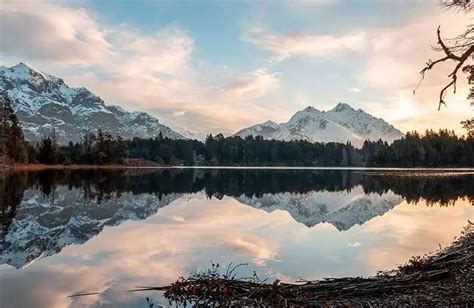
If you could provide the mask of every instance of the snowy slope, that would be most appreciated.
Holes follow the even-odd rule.
[[[263,139],[272,139],[274,135],[278,132],[280,128],[279,124],[276,123],[272,121],[268,121],[266,122],[261,124],[257,124],[241,130],[241,131],[237,132],[234,136],[239,136],[243,138],[244,138],[251,135],[256,136],[261,136],[265,138]]]
[[[277,210],[282,210],[286,211],[297,221],[311,227],[324,222],[334,225],[338,230],[343,231],[350,229],[353,225],[361,225],[374,217],[382,215],[402,202],[403,198],[390,191],[381,195],[377,194],[365,194],[362,186],[357,186],[349,191],[327,192],[329,191],[314,191],[302,194],[289,193],[271,194],[265,194],[261,197],[254,197],[250,198],[243,195],[236,199],[241,203],[270,212]]]
[[[365,140],[377,140],[381,139],[388,142],[392,142],[397,139],[403,137],[403,133],[392,126],[382,119],[374,117],[360,109],[356,110],[347,104],[340,103],[328,112],[320,111],[310,106],[294,114],[288,122],[279,124],[269,121],[243,129],[234,135],[244,138],[250,135],[256,136],[260,135],[267,139],[285,140],[285,141],[302,139],[313,142],[338,142],[343,143],[350,142],[357,147],[361,147]]]
[[[332,121],[326,117],[325,113],[311,107],[307,107],[307,108],[294,114],[289,121],[281,125],[279,130],[275,135],[276,139],[289,141],[290,140],[297,140],[301,139],[313,142],[336,142],[345,143],[349,141],[356,146],[362,146],[364,139],[347,128],[338,123]]]
[[[61,144],[70,141],[78,141],[84,132],[98,129],[122,136],[123,138],[140,137],[146,138],[155,137],[161,132],[163,136],[175,139],[185,138],[170,128],[159,123],[157,119],[143,112],[129,112],[117,106],[106,106],[103,100],[85,88],[73,88],[66,85],[62,79],[44,73],[24,63],[10,67],[0,66],[0,90],[5,90],[12,101],[12,106],[21,122],[26,138],[33,141],[39,140],[45,135],[49,135],[54,131]]]
[[[397,139],[403,138],[403,133],[382,119],[381,118],[377,118],[367,113],[361,109],[355,110],[349,105],[344,103],[340,103],[329,111],[325,113],[326,117],[356,133],[364,139],[375,141],[381,139],[390,143]]]
[[[187,130],[183,131],[180,131],[179,133],[186,138],[192,140],[197,140],[202,142],[206,142],[205,141],[207,137],[207,134],[202,132],[194,132]]]

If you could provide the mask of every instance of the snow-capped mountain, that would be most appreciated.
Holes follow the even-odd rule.
[[[186,138],[192,140],[197,140],[203,142],[206,140],[207,134],[206,134],[202,132],[195,132],[187,130],[183,131],[180,131],[179,133]]]
[[[360,109],[356,110],[349,105],[344,103],[340,103],[332,109],[328,111],[320,111],[311,106],[295,113],[288,122],[279,124],[269,121],[246,128],[239,131],[233,136],[239,136],[243,138],[250,135],[256,136],[260,135],[266,139],[272,139],[289,141],[290,140],[307,140],[313,142],[338,142],[343,143],[350,142],[357,147],[361,147],[365,140],[371,140],[375,141],[381,139],[388,142],[392,142],[397,139],[403,137],[403,133],[382,119],[373,116]]]
[[[60,252],[64,247],[73,244],[82,244],[98,234],[107,226],[119,226],[123,221],[145,219],[154,214],[160,209],[185,195],[173,193],[161,196],[154,194],[140,194],[124,193],[114,198],[98,201],[85,198],[83,190],[77,188],[70,190],[69,186],[59,186],[54,195],[54,199],[43,194],[34,188],[26,191],[20,205],[16,216],[13,220],[4,239],[0,243],[0,264],[8,264],[17,268],[21,268],[35,260],[53,255]]]
[[[44,73],[27,64],[21,63],[11,67],[0,66],[0,90],[5,90],[12,102],[12,106],[21,122],[26,138],[32,141],[40,140],[44,135],[50,135],[54,131],[59,142],[78,141],[84,132],[98,129],[127,138],[136,137],[156,137],[161,132],[164,137],[179,139],[184,137],[166,126],[159,123],[157,119],[144,112],[129,112],[117,106],[107,106],[102,99],[87,89],[69,87],[62,79]]]
[[[269,194],[265,194],[261,197],[254,197],[250,198],[243,195],[236,199],[241,203],[270,212],[277,210],[283,210],[288,212],[292,216],[294,220],[304,224],[309,227],[325,222],[332,224],[340,231],[346,231],[356,224],[361,225],[374,217],[382,215],[402,202],[403,198],[390,191],[381,195],[377,194],[366,194],[362,186],[356,186],[350,190],[334,192],[324,191],[313,191],[302,194],[289,193]]]
[[[280,131],[280,125],[274,122],[269,120],[261,124],[257,124],[241,130],[241,131],[237,132],[234,136],[239,136],[243,138],[244,138],[251,135],[255,137],[257,136],[261,136],[265,139],[276,139],[275,135]]]

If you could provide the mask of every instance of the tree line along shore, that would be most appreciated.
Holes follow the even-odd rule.
[[[389,167],[474,167],[474,119],[462,122],[467,131],[466,136],[459,136],[450,130],[426,131],[423,135],[416,132],[409,132],[404,137],[389,144],[381,140],[375,141],[365,141],[361,148],[356,148],[349,143],[313,143],[303,140],[285,141],[264,139],[260,136],[238,137],[225,137],[221,134],[208,136],[204,142],[196,140],[163,138],[161,133],[154,138],[145,139],[141,138],[125,139],[100,130],[85,133],[80,142],[60,145],[53,134],[35,143],[26,141],[20,123],[15,114],[7,97],[2,95],[0,99],[0,165],[4,167],[14,165],[32,168],[37,165],[62,167],[66,166],[80,168],[87,166],[168,166],[174,165],[197,166],[280,166]]]

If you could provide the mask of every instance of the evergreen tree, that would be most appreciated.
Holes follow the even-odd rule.
[[[18,120],[12,108],[11,103],[6,92],[5,91],[0,93],[0,162],[7,163],[13,162],[14,163],[27,163],[28,161],[27,144]]]
[[[474,118],[472,118],[461,122],[462,127],[467,131],[467,138],[470,139],[474,139]],[[472,89],[471,89],[473,97],[474,99],[474,88]],[[474,77],[473,78],[474,80]]]
[[[53,137],[44,137],[41,141],[38,148],[38,162],[42,163],[43,164],[54,164],[58,163],[58,150],[55,138]]]

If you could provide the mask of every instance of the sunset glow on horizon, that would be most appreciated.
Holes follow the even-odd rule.
[[[160,122],[182,132],[232,134],[245,127],[270,120],[278,123],[287,121],[296,112],[308,106],[327,111],[342,101],[385,120],[404,132],[446,128],[464,134],[459,122],[473,116],[474,110],[467,100],[468,88],[466,74],[459,73],[457,94],[449,92],[446,98],[448,106],[438,111],[439,91],[449,82],[450,64],[442,65],[429,72],[414,96],[413,92],[420,79],[419,72],[428,60],[440,57],[431,48],[436,42],[436,29],[440,25],[443,37],[450,38],[462,33],[471,18],[465,13],[441,8],[436,0],[430,1],[355,1],[322,0],[306,1],[177,1],[102,1],[4,0],[0,6],[0,50],[0,65],[13,66],[20,62],[29,63],[39,70],[64,79],[72,87],[86,87],[99,96],[109,105],[119,105],[129,110],[145,111],[157,117]]]

